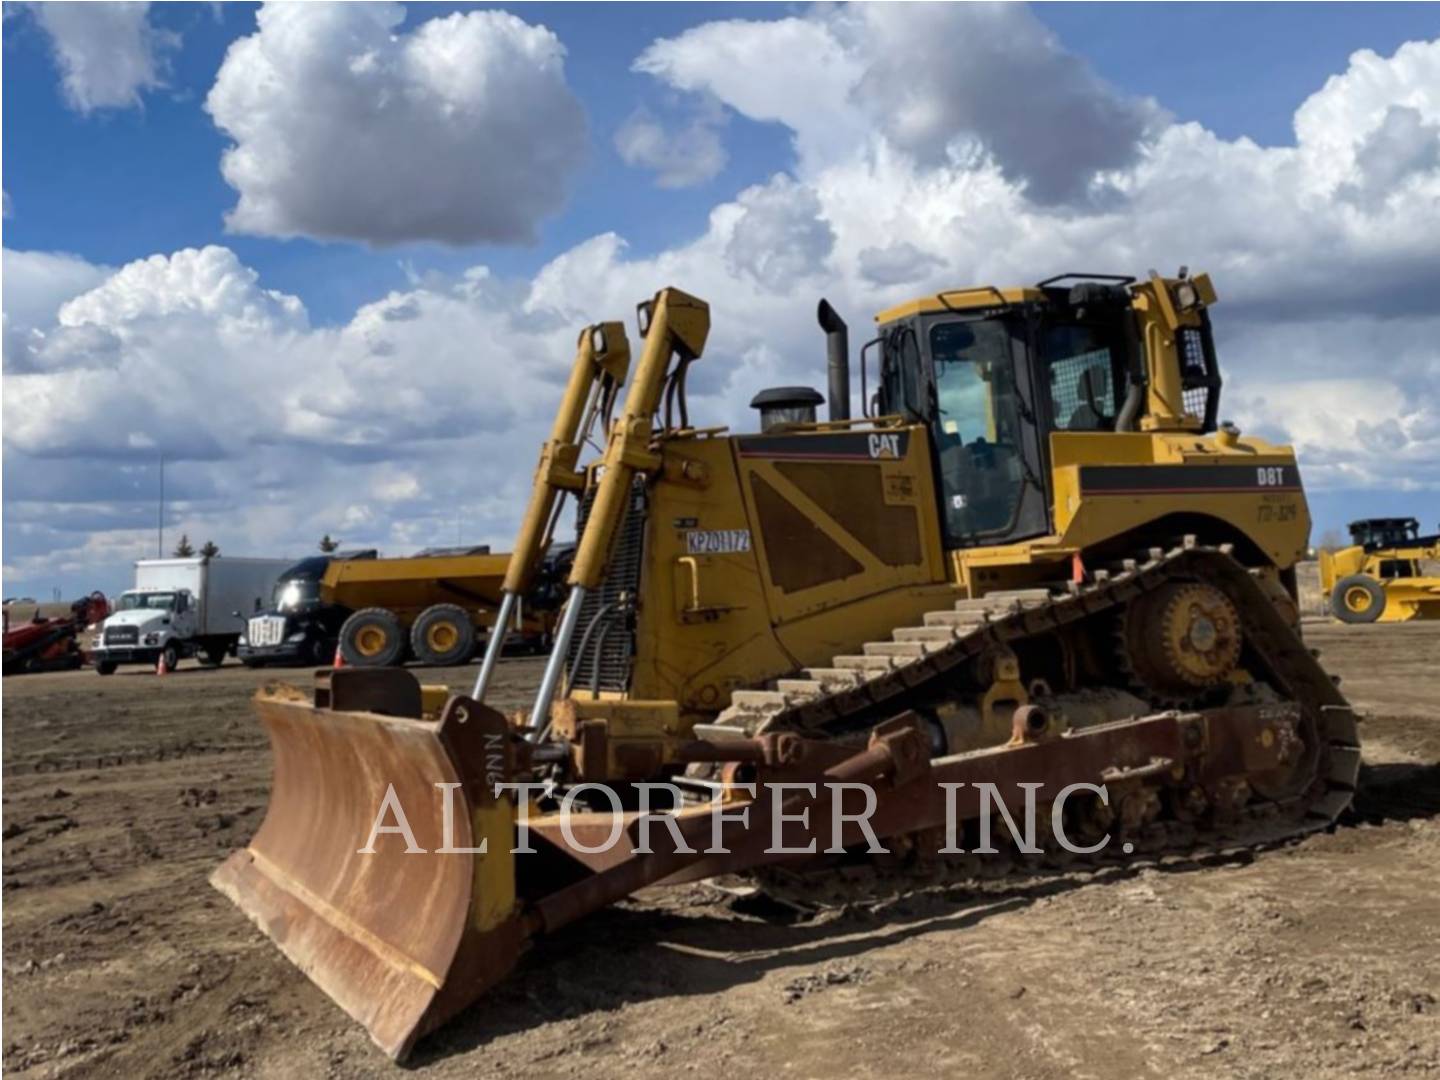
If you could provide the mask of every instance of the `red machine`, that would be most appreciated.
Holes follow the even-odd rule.
[[[105,596],[98,591],[73,603],[68,616],[43,617],[38,607],[33,618],[12,628],[7,624],[3,639],[3,675],[32,672],[78,668],[86,661],[79,639],[87,626],[100,622],[110,614],[110,606]]]

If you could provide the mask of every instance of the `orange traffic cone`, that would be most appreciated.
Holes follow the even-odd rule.
[[[158,658],[155,673],[158,677],[167,675],[169,670],[166,663],[163,650]]]
[[[343,652],[337,643],[334,655],[332,667],[335,669],[340,669],[347,666],[343,656]]]

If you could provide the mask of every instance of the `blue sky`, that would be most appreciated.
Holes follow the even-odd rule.
[[[143,108],[81,115],[66,107],[44,33],[19,16],[7,22],[4,49],[4,181],[15,211],[5,225],[5,243],[12,248],[68,251],[111,266],[150,254],[207,243],[226,243],[272,287],[299,295],[319,321],[341,321],[380,291],[403,286],[402,260],[423,269],[461,269],[478,257],[503,272],[532,273],[550,257],[600,231],[619,231],[637,253],[653,252],[704,230],[707,213],[720,196],[764,179],[787,164],[789,136],[780,126],[732,118],[729,166],[706,184],[679,190],[657,189],[624,165],[607,138],[639,104],[663,108],[668,95],[650,78],[629,70],[629,62],[652,41],[714,19],[779,17],[804,6],[780,4],[579,4],[521,5],[512,9],[551,28],[568,44],[567,77],[586,108],[595,144],[566,211],[544,223],[542,242],[533,246],[448,249],[431,243],[377,250],[354,244],[250,238],[227,233],[221,216],[235,199],[216,164],[227,141],[201,107],[230,42],[254,29],[256,5],[175,3],[156,8],[152,21],[183,36],[183,46],[173,54],[169,91],[147,95]],[[1388,54],[1405,41],[1440,34],[1440,9],[1423,4],[1227,4],[1048,4],[1035,7],[1036,15],[1117,88],[1159,99],[1167,108],[1228,138],[1248,137],[1266,145],[1293,144],[1293,109],[1360,47]],[[405,26],[446,13],[494,6],[443,4],[411,6]],[[1303,28],[1303,49],[1291,40]]]
[[[993,13],[925,13],[957,24],[915,62],[914,84],[887,88],[892,57],[866,39],[906,42],[903,9],[875,16],[790,5],[567,4],[496,7],[549,30],[565,52],[554,107],[578,102],[586,130],[557,204],[534,214],[535,242],[367,242],[362,224],[346,240],[225,226],[238,192],[221,174],[221,155],[237,141],[204,108],[232,42],[257,33],[255,4],[157,4],[145,17],[160,86],[138,88],[134,104],[81,109],[63,90],[55,50],[62,33],[28,11],[5,5],[3,93],[8,394],[25,393],[24,434],[5,441],[6,535],[6,592],[122,585],[150,480],[144,447],[166,447],[168,406],[100,378],[113,362],[135,372],[171,362],[220,365],[207,351],[234,348],[234,324],[202,295],[142,327],[134,313],[138,287],[146,320],[161,306],[134,270],[93,301],[85,320],[114,352],[16,363],[9,353],[12,330],[58,344],[54,314],[17,322],[15,295],[71,298],[36,260],[11,260],[10,252],[77,256],[64,273],[89,287],[136,260],[161,255],[168,289],[221,286],[265,326],[251,347],[294,350],[281,370],[339,364],[324,386],[344,384],[350,404],[318,407],[298,389],[272,432],[232,415],[235,432],[172,447],[175,489],[185,494],[170,525],[232,534],[231,546],[295,546],[318,526],[399,551],[447,531],[505,543],[512,478],[474,485],[455,500],[436,488],[458,446],[372,414],[384,381],[362,382],[365,362],[343,359],[356,338],[376,336],[363,312],[395,290],[419,313],[412,347],[446,351],[446,317],[480,320],[455,334],[492,335],[495,349],[543,348],[547,364],[563,364],[561,313],[581,311],[648,272],[711,274],[718,257],[738,285],[753,286],[809,242],[832,274],[797,274],[791,319],[759,290],[735,307],[752,332],[723,340],[745,380],[807,368],[780,346],[796,339],[819,290],[847,297],[852,324],[904,287],[856,270],[855,253],[912,249],[947,282],[978,274],[1044,275],[1078,257],[1098,265],[1118,256],[1167,263],[1212,252],[1222,297],[1237,283],[1245,304],[1215,314],[1234,343],[1235,404],[1256,431],[1315,447],[1312,501],[1321,530],[1369,513],[1438,514],[1431,404],[1412,391],[1436,363],[1421,341],[1434,325],[1413,307],[1356,309],[1355,333],[1407,356],[1390,392],[1355,405],[1354,453],[1338,451],[1314,428],[1354,363],[1283,351],[1314,330],[1314,320],[1285,336],[1261,312],[1311,303],[1314,287],[1298,283],[1318,261],[1276,262],[1273,247],[1247,249],[1248,212],[1267,246],[1279,242],[1273,209],[1228,206],[1221,176],[1196,178],[1185,165],[1215,153],[1218,170],[1235,169],[1234,196],[1274,182],[1279,206],[1295,159],[1311,172],[1295,182],[1306,199],[1327,183],[1335,223],[1315,230],[1319,265],[1334,277],[1357,272],[1376,282],[1426,277],[1434,268],[1391,223],[1405,208],[1368,195],[1372,223],[1353,219],[1367,171],[1425,207],[1432,124],[1422,85],[1430,58],[1398,51],[1440,37],[1440,9],[1428,4],[1045,5]],[[1013,130],[1034,123],[1034,143],[1077,135],[1046,115],[1045,95],[1091,99],[1100,165],[1125,173],[1108,203],[1035,199],[1043,178],[1022,173],[1038,151]],[[639,110],[670,136],[692,124],[725,161],[680,187],[657,182],[659,165],[622,154],[616,139]],[[918,201],[951,184],[956,208],[942,229],[935,209],[886,223],[887,235],[865,240],[874,222],[848,222],[843,181]],[[942,127],[909,137],[856,93],[843,109],[825,91],[838,63],[903,108],[930,94]],[[730,38],[753,52],[789,21],[838,50],[828,67],[800,51],[747,74],[722,60]],[[121,443],[44,434],[60,385],[83,397],[81,415],[134,418]],[[541,432],[547,399],[539,393],[502,416],[476,411],[477,453],[511,424],[526,459]],[[950,227],[963,239],[1011,218],[1039,238],[1027,249],[927,250]],[[354,492],[318,501],[302,480],[283,475],[297,445],[314,455],[313,482]],[[477,5],[412,5],[393,32],[410,41],[426,24]],[[1013,118],[984,119],[1018,90],[996,84],[1023,67],[1036,99]],[[469,270],[484,265],[495,293],[456,309]],[[750,386],[737,375],[711,387],[728,420]],[[332,25],[309,40],[314,72],[349,31]],[[220,407],[216,386],[197,378],[190,415]],[[1165,208],[1165,184],[1199,210],[1179,223]],[[979,147],[980,160],[936,157],[940,143]],[[210,245],[225,250],[197,268],[174,254]],[[1373,50],[1384,78],[1353,69],[1352,55]],[[526,327],[542,294],[558,325]],[[53,473],[55,500],[38,498],[32,472]],[[115,527],[102,542],[81,525],[88,514]],[[1403,449],[1394,482],[1384,476],[1386,445]],[[1116,197],[1142,207],[1110,229]],[[596,252],[593,237],[619,234],[624,250]],[[248,513],[257,499],[275,511],[262,529]],[[438,373],[424,392],[457,402]],[[1302,105],[1313,119],[1306,142],[1295,135]],[[270,290],[295,299],[285,306],[245,289]],[[1320,152],[1335,130],[1348,150]],[[581,255],[609,278],[586,280]],[[794,101],[815,92],[814,120]],[[105,485],[134,494],[110,506]],[[1049,254],[1045,229],[1067,233]],[[232,89],[250,84],[236,61]],[[1395,432],[1394,402],[1409,403]],[[1349,174],[1326,173],[1341,158]]]

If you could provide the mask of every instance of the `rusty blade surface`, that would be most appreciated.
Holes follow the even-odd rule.
[[[522,938],[513,915],[513,894],[482,897],[479,888],[496,875],[481,870],[482,855],[436,852],[445,845],[442,783],[462,785],[452,793],[451,847],[476,847],[476,827],[500,809],[507,828],[509,811],[487,796],[474,751],[486,728],[504,730],[504,718],[469,701],[462,726],[453,705],[436,721],[316,708],[303,698],[268,696],[255,701],[274,754],[274,780],[265,820],[247,848],[235,852],[212,874],[211,883],[240,907],[308,977],[368,1030],[375,1042],[393,1058],[403,1057],[417,1038],[474,999],[512,967]],[[407,853],[408,838],[393,832],[374,837],[374,854],[363,853],[388,790],[392,790],[421,853]],[[495,859],[512,860],[506,836],[489,840]],[[387,811],[384,823],[397,825],[397,815]]]

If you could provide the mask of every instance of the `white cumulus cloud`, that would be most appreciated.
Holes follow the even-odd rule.
[[[1038,203],[1053,203],[1081,197],[1098,174],[1134,163],[1146,135],[1163,125],[1164,116],[1153,102],[1124,96],[1105,84],[1082,59],[1068,52],[1026,7],[1015,4],[860,4],[818,9],[805,17],[762,22],[733,20],[705,24],[649,46],[635,66],[682,90],[707,91],[751,119],[780,122],[793,129],[803,157],[831,156],[877,131],[925,166],[987,158]]]
[[[880,34],[888,12],[824,7],[800,18],[708,24],[647,49],[640,63],[684,102],[690,94],[792,131],[796,154],[789,167],[716,203],[699,234],[639,256],[615,232],[602,232],[558,253],[531,277],[506,277],[480,265],[454,276],[420,270],[337,326],[313,325],[298,298],[277,293],[225,247],[171,252],[112,270],[39,253],[5,253],[7,365],[4,401],[7,560],[29,575],[48,565],[91,565],[117,547],[82,540],[85,519],[143,543],[154,454],[174,460],[175,526],[255,554],[303,552],[323,532],[393,552],[456,541],[508,544],[582,324],[624,317],[657,288],[672,283],[711,301],[713,332],[690,380],[691,420],[754,429],[748,398],[766,384],[824,384],[824,344],[814,322],[814,299],[823,292],[848,320],[857,346],[871,313],[928,290],[990,283],[1013,284],[1072,269],[1138,273],[1187,265],[1213,274],[1221,299],[1213,314],[1226,382],[1223,411],[1249,432],[1295,443],[1313,491],[1440,491],[1440,321],[1433,299],[1440,284],[1440,162],[1431,149],[1440,114],[1440,42],[1410,43],[1388,58],[1363,52],[1296,109],[1296,145],[1265,147],[1117,99],[1044,35],[1019,33],[1033,78],[1059,93],[1080,83],[1090,102],[1121,101],[1122,122],[1079,120],[1115,134],[1143,115],[1137,140],[1068,174],[1007,149],[980,125],[966,136],[951,101],[931,103],[943,118],[931,143],[871,115],[851,91],[888,73],[856,29],[864,19]],[[1016,14],[951,15],[997,35]],[[11,322],[25,332],[25,365],[9,366]],[[1070,194],[1055,200],[1035,191],[1040,173]],[[376,47],[390,56],[419,31]]]
[[[99,109],[139,106],[142,92],[162,87],[167,53],[178,44],[178,36],[152,26],[148,18],[149,3],[117,1],[90,3],[55,0],[34,5],[31,10],[49,39],[61,74],[63,93],[70,107],[86,113]]]
[[[616,132],[614,140],[617,151],[627,165],[655,171],[657,186],[664,188],[684,188],[710,180],[724,168],[728,158],[719,133],[724,114],[713,108],[700,111],[682,126],[668,127],[649,110],[642,108],[632,113]]]
[[[553,32],[497,10],[431,18],[406,33],[399,29],[406,9],[394,3],[280,3],[266,4],[258,13],[258,32],[232,43],[205,104],[211,116],[235,144],[223,153],[222,174],[240,196],[226,223],[235,231],[263,235],[347,239],[382,245],[428,240],[452,244],[531,242],[538,221],[562,207],[570,180],[587,152],[584,112],[564,79],[564,48]]]

